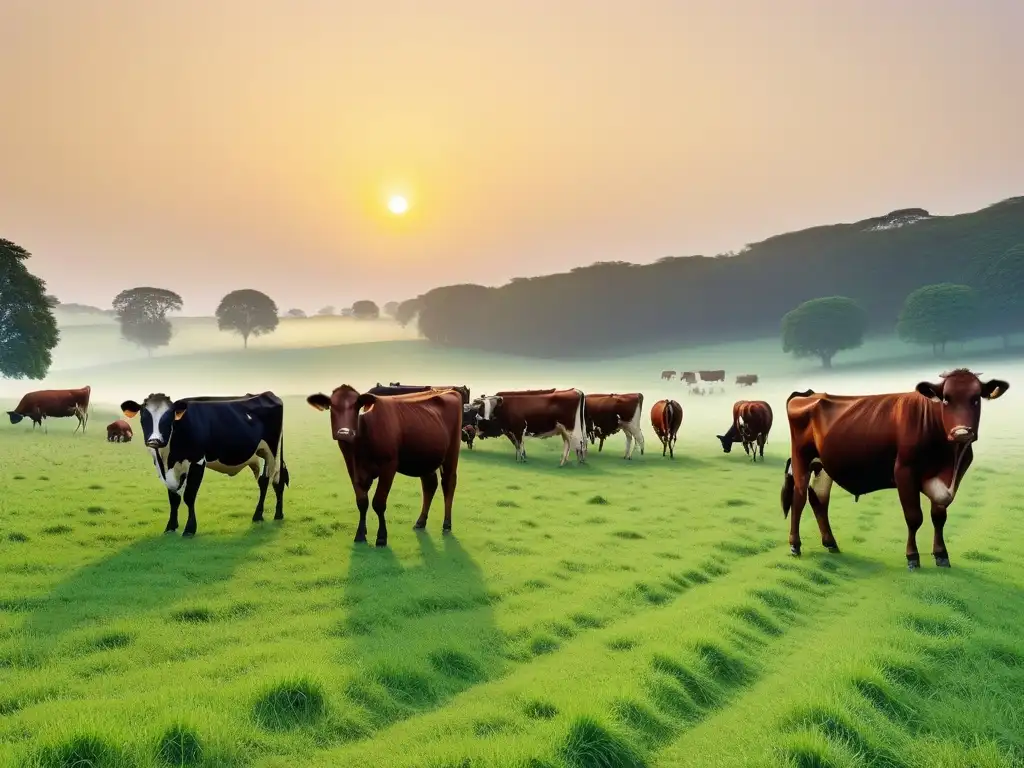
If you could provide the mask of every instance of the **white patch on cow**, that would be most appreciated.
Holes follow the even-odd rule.
[[[576,450],[578,462],[582,463],[585,460],[587,452],[587,442],[585,433],[584,414],[584,393],[577,389],[575,391],[579,399],[578,402],[574,428],[571,433],[571,437],[572,445]],[[568,456],[568,445],[564,455]]]
[[[744,429],[745,427],[745,422],[742,416],[737,417],[738,428],[740,429]]]
[[[632,417],[629,421],[625,421],[619,420],[619,425],[625,434],[626,442],[626,449],[625,458],[630,459],[633,452],[634,444],[640,448],[641,454],[643,454],[645,446],[643,433],[641,425],[642,408],[643,403],[642,398],[638,401],[637,407]]]
[[[793,477],[792,461],[790,459],[787,463],[786,470],[786,475],[790,477]]]
[[[939,477],[934,477],[923,481],[922,486],[922,491],[925,496],[936,505],[943,507],[947,507],[952,504],[955,497],[955,491],[945,483]]]
[[[826,504],[830,498],[830,494],[834,481],[822,467],[816,476],[812,473],[810,481],[810,486],[821,503]],[[820,468],[820,462],[816,465]]]
[[[168,442],[168,436],[163,436],[160,431],[160,422],[162,418],[170,409],[170,405],[163,399],[155,403],[148,403],[144,406],[150,414],[153,426],[153,432],[149,435],[143,435],[144,442],[148,442],[152,440],[156,440],[162,443]]]

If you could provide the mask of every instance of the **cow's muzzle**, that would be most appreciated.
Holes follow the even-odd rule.
[[[153,449],[158,449],[162,448],[166,445],[161,439],[151,438],[146,441],[146,446]]]
[[[341,427],[336,432],[336,437],[338,440],[349,441],[353,440],[355,436],[354,430],[347,428]]]
[[[950,430],[948,434],[948,439],[953,442],[960,443],[970,443],[977,440],[977,436],[974,430],[963,426],[959,426]]]

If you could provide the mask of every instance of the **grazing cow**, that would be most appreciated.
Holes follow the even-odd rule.
[[[725,453],[730,453],[733,442],[741,442],[745,451],[756,463],[758,448],[763,461],[763,449],[773,422],[773,413],[770,405],[765,401],[737,400],[733,406],[733,423],[724,435],[717,435]]]
[[[680,374],[682,383],[683,382],[689,386],[694,386],[697,382],[697,374],[693,372],[689,371],[685,371]]]
[[[661,374],[661,379],[670,381],[676,374],[676,372],[672,370],[664,370]]]
[[[392,382],[386,387],[379,383],[374,387],[366,392],[370,394],[385,395],[391,396],[392,395],[405,394],[435,390],[439,390],[452,389],[460,393],[464,405],[470,404],[470,389],[466,386],[408,385],[404,385],[399,382]]]
[[[973,444],[978,438],[982,399],[993,400],[1005,394],[1010,384],[996,378],[983,383],[974,372],[961,368],[942,375],[940,383],[920,382],[912,392],[856,396],[838,396],[810,391],[792,393],[786,401],[791,437],[791,457],[786,466],[781,498],[784,517],[792,510],[789,540],[792,555],[801,555],[799,524],[805,503],[809,502],[816,518],[824,546],[831,552],[840,551],[829,524],[828,509],[831,488],[834,483],[856,497],[881,490],[897,488],[908,531],[906,554],[909,569],[921,567],[915,535],[923,522],[920,494],[924,494],[931,502],[931,518],[934,528],[932,552],[938,567],[949,567],[949,555],[942,535],[948,510],[973,459]]]
[[[599,438],[599,453],[606,439],[621,430],[625,433],[626,445],[624,459],[631,459],[634,443],[639,446],[642,456],[644,452],[644,437],[640,424],[643,405],[643,396],[640,392],[626,394],[591,394],[586,396],[586,406],[584,414],[586,433],[592,445]]]
[[[467,424],[462,427],[461,436],[461,441],[467,445],[471,451],[473,448],[473,443],[478,433],[477,427],[472,424]]]
[[[321,393],[308,396],[307,401],[314,409],[330,411],[332,435],[338,443],[346,465],[355,495],[359,516],[355,542],[366,542],[366,521],[370,487],[378,481],[371,505],[378,518],[376,547],[387,546],[386,508],[388,495],[397,474],[421,478],[423,496],[421,513],[413,528],[425,529],[431,503],[437,489],[439,469],[445,508],[442,532],[451,532],[451,516],[460,450],[461,414],[461,394],[453,389],[381,397],[368,393],[361,394],[351,386],[341,385],[328,396]]]
[[[133,436],[133,432],[130,425],[125,421],[120,419],[110,423],[107,427],[107,442],[130,442]]]
[[[267,391],[260,394],[248,394],[243,397],[194,397],[173,401],[163,393],[151,394],[140,404],[129,399],[120,405],[129,421],[139,414],[144,441],[151,454],[159,477],[168,489],[170,514],[165,533],[176,531],[178,526],[178,509],[183,496],[188,512],[183,536],[194,536],[197,529],[195,502],[206,468],[232,477],[249,467],[258,483],[259,495],[252,521],[262,522],[268,485],[272,485],[276,496],[275,520],[283,519],[283,490],[290,480],[283,450],[283,403],[273,392]]]
[[[540,390],[503,391],[490,396],[485,395],[473,401],[478,414],[480,437],[506,435],[516,448],[516,461],[526,461],[525,440],[527,436],[545,438],[558,434],[563,438],[564,449],[559,466],[566,464],[571,447],[575,449],[578,462],[583,463],[586,457],[585,421],[584,416],[587,398],[580,389],[556,390]]]
[[[725,370],[701,370],[697,372],[701,381],[709,384],[718,383],[722,384],[721,390],[724,391],[725,375]],[[713,390],[710,386],[708,390],[709,391]]]
[[[759,378],[757,374],[744,374],[736,376],[736,384],[740,386],[751,386],[759,382]]]
[[[663,445],[663,458],[668,451],[670,458],[674,458],[674,452],[673,448],[677,438],[677,434],[683,420],[683,410],[679,403],[673,400],[664,399],[656,402],[652,408],[651,415],[652,426]]]
[[[81,428],[85,432],[89,414],[89,404],[91,393],[91,385],[78,389],[62,389],[33,391],[24,395],[15,409],[7,412],[12,424],[19,424],[26,416],[33,421],[33,429],[41,425],[46,433],[45,418],[61,418],[74,416],[79,420],[74,432]]]

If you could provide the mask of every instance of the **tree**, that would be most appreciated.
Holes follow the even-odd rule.
[[[52,362],[52,351],[59,342],[59,332],[50,297],[45,293],[45,282],[28,271],[25,262],[32,256],[26,249],[0,237],[0,375],[14,379],[43,379],[47,374]]]
[[[112,307],[120,324],[122,337],[131,342],[145,348],[151,357],[153,349],[169,344],[174,330],[166,316],[169,311],[181,311],[183,304],[181,296],[170,290],[148,287],[137,287],[121,291],[112,302]]]
[[[1002,337],[1004,348],[1009,347],[1009,335],[1024,330],[1024,242],[1011,248],[1001,255],[988,263],[981,276],[980,285],[984,306],[983,313],[989,329]]]
[[[287,311],[287,316],[294,318],[306,318],[307,316],[305,312],[300,309],[294,308]]]
[[[378,305],[374,302],[369,300],[361,300],[355,302],[352,306],[352,313],[355,318],[361,320],[374,320],[379,318],[380,312]]]
[[[396,318],[400,306],[399,302],[394,301],[390,301],[385,304],[382,309],[383,313],[387,316],[392,318]]]
[[[896,326],[897,335],[906,342],[932,345],[934,354],[945,353],[946,345],[949,341],[962,341],[973,337],[977,334],[981,318],[979,298],[975,290],[969,286],[949,283],[940,283],[921,287],[909,294],[906,298]]]
[[[400,304],[394,318],[403,327],[407,326],[416,316],[420,311],[422,304],[421,298],[415,298],[404,301]]]
[[[317,316],[333,316],[335,313],[335,307],[329,305],[322,308],[317,312]]]
[[[219,329],[234,331],[243,337],[243,348],[247,348],[249,336],[258,336],[271,333],[277,328],[279,321],[277,306],[271,298],[262,292],[252,289],[241,289],[229,293],[223,297],[216,311]]]
[[[799,357],[819,357],[824,368],[832,368],[832,359],[839,351],[861,347],[867,324],[867,315],[864,309],[851,298],[840,296],[830,296],[806,301],[783,316],[781,323],[783,351]]]

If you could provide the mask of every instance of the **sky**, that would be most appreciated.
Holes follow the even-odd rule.
[[[648,262],[667,256],[727,252],[780,232],[921,206],[938,215],[973,210],[1024,192],[1024,154],[1021,149],[1024,3],[1017,0],[558,0],[374,0],[88,0],[0,0],[0,234],[33,252],[29,266],[60,299],[104,306],[123,288],[149,284],[181,293],[187,314],[210,314],[223,294],[238,288],[262,289],[284,309],[407,299],[436,286],[461,282],[491,285],[604,260]],[[409,213],[395,218],[385,205],[392,194],[408,197]]]

